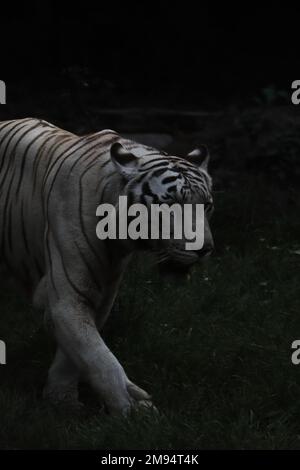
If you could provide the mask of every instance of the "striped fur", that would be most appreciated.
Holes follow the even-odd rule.
[[[82,375],[92,384],[111,412],[128,412],[132,406],[137,404],[150,405],[149,395],[130,381],[118,361],[108,349],[99,333],[112,307],[123,274],[131,255],[139,245],[129,241],[99,241],[96,236],[96,208],[102,201],[116,206],[119,195],[126,194],[131,202],[141,202],[145,204],[168,202],[205,203],[208,213],[212,206],[211,181],[205,164],[200,164],[199,151],[193,152],[185,159],[167,155],[152,148],[124,139],[114,131],[107,130],[81,137],[58,128],[44,121],[30,118],[0,123],[0,262],[4,262],[26,287],[37,307],[42,308],[52,324],[58,345],[56,357],[50,370],[44,394],[53,400],[76,400],[78,380]],[[149,243],[148,249],[163,252],[165,259],[184,265],[190,265],[199,259],[199,253],[187,252],[183,249],[183,241],[175,241],[159,246]],[[212,237],[206,220],[205,247],[212,247]]]

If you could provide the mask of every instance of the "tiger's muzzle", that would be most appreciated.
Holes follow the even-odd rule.
[[[159,264],[159,272],[165,277],[179,278],[181,279],[188,278],[189,275],[193,266],[198,263],[205,258],[209,257],[214,251],[214,246],[213,242],[205,245],[201,250],[197,251],[189,252],[189,255],[184,251],[180,257],[178,252],[176,256],[167,258],[165,261]]]

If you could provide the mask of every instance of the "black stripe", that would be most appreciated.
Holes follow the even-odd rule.
[[[103,289],[101,285],[99,284],[97,276],[94,272],[88,261],[87,261],[78,244],[75,239],[75,244],[78,251],[84,264],[86,267],[92,280],[93,280],[95,285],[99,290],[101,292]]]
[[[50,131],[46,130],[42,132],[31,141],[26,148],[23,155],[22,156],[21,166],[19,174],[19,178],[16,191],[16,198],[17,198],[19,193],[23,178],[24,170],[26,162],[26,158],[30,148],[35,142]]]
[[[49,225],[47,220],[46,219],[45,235],[45,239],[46,250],[48,258],[47,259],[49,264],[50,280],[52,284],[54,291],[58,299],[60,298],[57,288],[54,281],[53,270],[53,265],[51,256],[51,252],[49,244]]]
[[[65,157],[61,160],[51,182],[50,187],[48,191],[46,204],[47,210],[47,214],[48,212],[49,202],[52,191],[58,175],[61,168],[65,162],[74,152],[68,153],[70,154],[64,155],[66,154],[64,153],[69,151],[67,150],[60,155],[58,157],[52,166],[53,167],[58,160],[63,156]],[[82,146],[74,150],[76,151],[80,150],[80,149],[86,145]],[[91,148],[86,152],[84,153],[89,153],[94,147],[94,146]],[[51,173],[51,168],[47,176],[46,174],[46,179],[48,178],[50,171]],[[69,147],[72,148],[73,146]]]
[[[22,236],[27,254],[29,255],[30,251],[29,252],[29,247],[26,232],[25,225],[24,208],[24,201],[25,200],[21,199],[21,228]]]
[[[99,203],[103,200],[103,195],[106,184],[107,184],[106,179],[114,175],[115,174],[115,170],[114,169],[111,173],[103,175],[101,179],[99,179],[99,181],[98,186],[101,192],[98,193]],[[105,180],[105,184],[103,186],[102,182],[103,184]]]
[[[176,181],[178,179],[178,175],[174,175],[176,176],[171,176],[167,177],[162,180],[162,184],[166,184]]]
[[[46,139],[44,141],[40,147],[34,160],[33,167],[33,176],[32,193],[32,197],[35,191],[37,182],[38,168],[45,148],[48,141],[56,137],[55,133],[54,133],[51,135]]]
[[[176,192],[177,188],[177,186],[175,185],[173,185],[167,188],[168,193],[172,192]]]
[[[85,300],[87,305],[94,309],[95,307],[93,303],[89,297],[82,291],[80,290],[72,280],[67,270],[66,266],[64,262],[63,255],[60,250],[59,245],[57,245],[57,249],[59,253],[62,266],[65,276],[68,282],[72,288],[77,294],[79,297]]]
[[[167,169],[169,164],[169,162],[164,160],[159,160],[161,161],[157,162],[157,160],[154,160],[156,163],[151,166],[146,167],[146,165],[149,165],[150,163],[151,162],[147,162],[143,164],[141,164],[139,171],[142,172],[146,171],[150,171],[154,168],[158,168],[159,167]]]
[[[8,246],[11,253],[12,251],[12,206],[10,203],[8,218],[8,226],[6,232],[8,240]]]
[[[5,133],[3,137],[1,138],[0,143],[0,147],[7,136],[8,136],[11,131],[15,129],[19,124],[20,126],[20,122],[18,120],[16,124],[16,125],[12,127],[9,131]],[[5,126],[1,127],[0,132],[0,136],[3,130],[4,129],[10,125],[14,122],[16,121],[9,121]]]
[[[152,173],[152,177],[156,177],[160,176],[167,171],[166,170],[165,168],[157,170],[156,170]]]
[[[3,205],[4,209],[3,217],[2,224],[3,222],[3,227],[6,227],[7,210],[9,205],[8,203],[11,190],[13,186],[14,179],[15,175],[13,170],[11,173],[12,173],[11,178],[8,185],[8,188],[6,188],[5,200]],[[16,148],[21,139],[29,132],[30,132],[31,128],[28,130],[26,130],[18,140],[14,147],[13,152],[13,154],[15,158],[15,154]],[[4,251],[5,237],[3,236],[1,243],[1,250]],[[5,177],[10,167],[8,164],[8,168],[3,178],[3,185],[5,181],[6,183]],[[0,195],[2,194],[2,186],[1,190]],[[1,187],[2,185],[2,181],[1,183]]]
[[[4,165],[5,159],[9,145],[11,142],[14,136],[21,130],[26,127],[26,124],[25,124],[17,129],[9,139],[4,148],[4,150],[2,154],[2,160],[0,168],[0,175]],[[10,135],[10,132],[16,128],[16,126],[14,126],[14,128],[9,131],[5,136],[3,140],[0,143],[0,147],[6,137]],[[6,177],[7,170],[6,168],[6,171],[5,175]],[[7,168],[9,168],[9,164],[8,166]],[[18,125],[19,127],[19,124]],[[22,139],[22,136],[21,137]],[[3,178],[2,179],[3,181]]]
[[[75,149],[73,152],[69,153],[68,152],[79,143],[80,143],[80,140],[79,140],[65,150],[64,150],[62,154],[58,155],[58,156],[49,169],[46,175],[45,176],[43,184],[45,184],[46,180],[48,179],[49,175],[51,172],[56,163],[62,158],[60,157],[65,157],[60,164],[55,174],[50,188],[50,192],[51,192],[56,178],[59,171],[66,159],[73,155],[73,153],[78,151],[85,147],[85,146],[89,144],[86,142],[82,145]],[[83,156],[90,156],[93,154],[93,150],[102,144],[98,143],[97,144],[89,148],[82,154],[78,157],[80,158]],[[98,155],[98,157],[102,155],[107,151],[105,149],[105,151]],[[69,173],[71,173],[71,172],[75,165],[74,166],[74,162]],[[76,165],[77,161],[75,161]],[[68,153],[67,155],[64,154]],[[88,154],[91,153],[91,155]]]
[[[52,170],[60,158],[65,155],[68,151],[77,146],[80,141],[81,140],[77,140],[68,147],[63,152],[58,155],[56,159],[52,163],[52,158],[59,147],[60,147],[70,140],[74,139],[64,138],[58,144],[53,146],[51,153],[51,156],[49,157],[47,170],[43,180],[43,182],[42,186],[45,186],[47,180]],[[72,155],[73,152],[72,152],[66,156]]]
[[[149,185],[148,181],[144,182],[142,186],[142,190],[144,195],[148,195],[152,197],[153,197],[154,194],[153,193]]]
[[[83,181],[84,174],[85,175],[90,168],[88,168],[81,174],[80,178],[79,191],[79,205],[78,209],[79,215],[79,219],[81,231],[84,237],[89,248],[94,255],[100,266],[102,264],[103,260],[100,259],[97,252],[94,247],[91,243],[85,230],[84,221],[83,222],[82,201]]]
[[[83,157],[87,157],[89,153],[93,151],[95,149],[100,146],[103,147],[103,143],[99,142],[96,145],[90,148],[85,152],[78,157],[77,160],[75,160],[70,169],[69,174],[73,170],[76,165]],[[105,141],[105,144],[111,145],[110,144],[114,141],[116,140],[120,137],[117,135],[115,136],[113,136],[109,141]],[[107,148],[99,154],[98,153],[98,157],[100,157],[105,154],[108,150]]]
[[[151,162],[162,163],[168,164],[170,160],[168,157],[168,159],[160,157],[156,157],[158,158],[151,159],[150,163],[149,161],[147,161],[142,163],[141,166],[142,167],[146,167],[147,165],[153,163]]]

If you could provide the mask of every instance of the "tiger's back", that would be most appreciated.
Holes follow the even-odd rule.
[[[32,291],[44,274],[45,268],[45,252],[44,241],[47,222],[47,193],[50,187],[55,184],[56,188],[66,183],[62,166],[62,161],[65,168],[69,168],[84,154],[87,158],[83,164],[89,163],[92,156],[101,149],[102,155],[107,150],[106,139],[109,143],[116,134],[111,131],[81,137],[61,129],[43,120],[29,118],[20,120],[1,122],[0,127],[0,224],[1,228],[0,239],[0,261],[5,263],[10,270]],[[69,178],[70,193],[77,190],[75,180],[72,187],[72,178]],[[74,165],[74,175],[77,170]]]

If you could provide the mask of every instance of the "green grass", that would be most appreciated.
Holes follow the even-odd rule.
[[[216,209],[212,225],[218,251],[204,266],[196,269],[190,281],[185,283],[172,283],[159,277],[147,257],[132,265],[121,290],[118,309],[113,312],[104,332],[105,339],[125,368],[130,378],[150,392],[160,412],[158,416],[148,413],[135,414],[129,419],[108,417],[97,406],[94,395],[86,385],[80,390],[87,409],[79,415],[73,415],[70,411],[53,408],[42,400],[41,393],[55,345],[43,330],[41,316],[20,300],[14,290],[3,285],[0,291],[0,338],[7,342],[7,365],[0,368],[0,448],[177,449],[182,448],[215,449],[265,449],[300,448],[300,368],[291,364],[291,343],[300,336],[299,254],[293,253],[300,248],[299,204],[293,191],[280,194],[274,186],[265,189],[264,182],[241,178],[240,186],[215,195]]]

